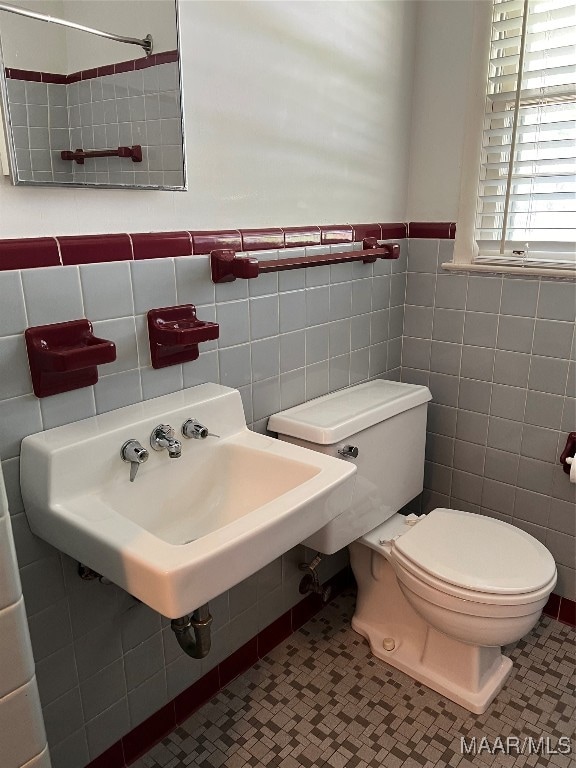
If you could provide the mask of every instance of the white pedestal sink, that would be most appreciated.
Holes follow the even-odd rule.
[[[21,484],[26,511],[32,531],[56,547],[100,573],[170,619],[184,616],[249,576],[341,514],[350,504],[355,465],[247,430],[240,395],[236,390],[213,384],[205,384],[24,438],[21,456]],[[135,439],[148,449],[151,432],[158,424],[170,424],[183,444],[180,458],[171,459],[166,451],[150,451],[149,460],[140,466],[134,482],[130,482],[130,465],[121,460],[120,449],[127,440]],[[193,417],[219,437],[188,439],[180,435],[181,424]]]

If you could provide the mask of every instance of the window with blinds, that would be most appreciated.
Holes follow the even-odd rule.
[[[492,30],[476,226],[476,236],[480,252],[475,261],[527,265],[576,268],[576,5],[573,0],[493,0]]]

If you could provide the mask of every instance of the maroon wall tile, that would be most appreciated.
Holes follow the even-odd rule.
[[[103,753],[89,763],[89,765],[85,768],[124,768],[126,763],[125,761],[121,742],[119,741]]]
[[[448,222],[408,222],[408,237],[413,238],[431,238],[454,239],[455,233],[455,224]]]
[[[241,235],[239,230],[215,230],[211,231],[191,231],[194,254],[210,254],[212,250],[221,249],[230,249],[236,251],[242,251],[242,242]]]
[[[192,244],[190,235],[187,231],[177,232],[137,233],[129,235],[132,241],[134,259],[138,260],[167,257],[183,256],[192,254]]]
[[[295,605],[292,609],[292,630],[295,631],[305,624],[309,620],[320,610],[323,605],[320,595],[310,595]]]
[[[220,687],[225,687],[230,682],[251,667],[258,661],[258,645],[257,636],[253,638],[227,658],[219,665]]]
[[[244,229],[240,230],[242,241],[242,246],[241,250],[247,251],[284,248],[284,234],[282,228],[269,228],[265,229]]]
[[[552,593],[549,598],[547,603],[544,607],[543,612],[544,614],[553,618],[557,620],[559,611],[561,599],[557,594]]]
[[[109,235],[87,235],[58,237],[63,265],[73,265],[103,262],[133,260],[130,238],[127,234],[111,234]]]
[[[81,80],[85,80],[92,79],[98,77],[98,68],[94,68],[90,69],[81,71],[80,76],[81,74]]]
[[[402,239],[407,237],[408,225],[405,223],[381,223],[380,225],[382,233],[382,239]]]
[[[69,82],[68,81],[67,76],[62,74],[42,72],[41,74],[42,78],[42,82],[49,83],[65,85]]]
[[[195,683],[180,694],[174,699],[175,715],[176,724],[180,724],[185,720],[195,711],[214,696],[220,688],[218,667],[217,666]]]
[[[37,71],[33,71],[20,69],[16,68],[6,68],[6,77],[10,79],[29,81],[42,82],[42,73]]]
[[[560,603],[558,618],[558,620],[576,628],[576,602],[563,597],[562,596]]]
[[[56,238],[44,238],[4,239],[0,240],[0,270],[24,269],[37,267],[60,266],[61,262]]]
[[[293,227],[283,228],[284,236],[284,243],[286,248],[295,247],[313,246],[321,244],[321,232],[320,227],[314,226],[306,227]]]
[[[347,224],[345,225],[335,225],[321,226],[321,243],[324,245],[334,244],[353,241],[353,228]]]
[[[258,657],[261,658],[265,656],[274,648],[286,639],[292,634],[292,630],[291,611],[288,611],[259,633],[257,637],[258,647]]]
[[[121,740],[125,761],[128,766],[150,749],[151,745],[157,743],[164,738],[175,729],[176,725],[174,707],[174,703],[170,702],[159,710],[146,720],[135,728]]]
[[[155,56],[154,65],[161,64],[177,62],[179,59],[178,50],[173,50],[169,51],[161,52],[152,55]]]
[[[129,60],[127,61],[119,62],[114,64],[114,73],[116,74],[130,71],[134,71],[135,67],[135,60]]]
[[[382,239],[381,229],[380,224],[374,223],[376,224],[356,224],[352,225],[353,231],[353,237],[354,241],[361,241],[365,238],[370,237],[374,237],[378,239]]]

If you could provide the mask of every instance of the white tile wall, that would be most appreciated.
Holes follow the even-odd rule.
[[[115,587],[78,580],[74,562],[33,537],[26,525],[18,483],[19,441],[27,434],[207,381],[239,387],[249,425],[264,432],[269,414],[372,376],[398,377],[407,254],[405,244],[399,262],[378,262],[373,265],[339,265],[267,275],[254,280],[218,285],[211,284],[208,256],[167,259],[0,273],[0,322],[0,346],[11,353],[0,358],[0,450],[13,509],[16,542],[48,736],[54,766],[80,768],[301,599],[297,563],[306,555],[299,546],[211,604],[215,625],[212,653],[200,663],[184,656],[164,621]],[[118,360],[99,369],[100,378],[96,386],[40,400],[34,398],[22,353],[25,326],[84,317],[93,321],[96,333],[117,343]],[[220,322],[220,340],[201,345],[197,361],[158,370],[151,369],[145,313],[151,308],[189,302],[197,305],[198,318]],[[345,551],[324,562],[324,578],[339,570],[346,562]],[[277,251],[249,254],[261,258],[275,258]],[[327,252],[327,247],[306,248],[306,253]],[[143,640],[146,652],[135,650]]]
[[[29,634],[12,535],[8,504],[3,475],[0,468],[0,661],[2,672],[0,676],[0,732],[2,736],[2,768],[19,768],[25,764],[35,765],[39,768],[50,768],[46,745],[46,737],[38,693]]]
[[[451,259],[452,241],[410,240],[402,360],[402,380],[430,386],[433,398],[429,411],[425,492],[412,506],[425,511],[440,505],[481,513],[516,524],[546,544],[556,559],[559,577],[556,592],[572,600],[576,599],[576,514],[576,486],[570,484],[558,460],[569,432],[576,430],[576,384],[568,372],[574,368],[574,345],[576,309],[576,286],[573,280],[527,279],[499,275],[443,274],[437,264]]]

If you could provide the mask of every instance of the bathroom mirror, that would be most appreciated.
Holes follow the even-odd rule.
[[[177,2],[173,0],[81,0],[10,0],[9,5],[122,37],[144,41],[148,34],[152,36],[152,53],[148,55],[142,46],[106,38],[81,30],[17,14],[0,7],[0,97],[11,179],[15,185],[31,185],[185,190],[186,186]]]

